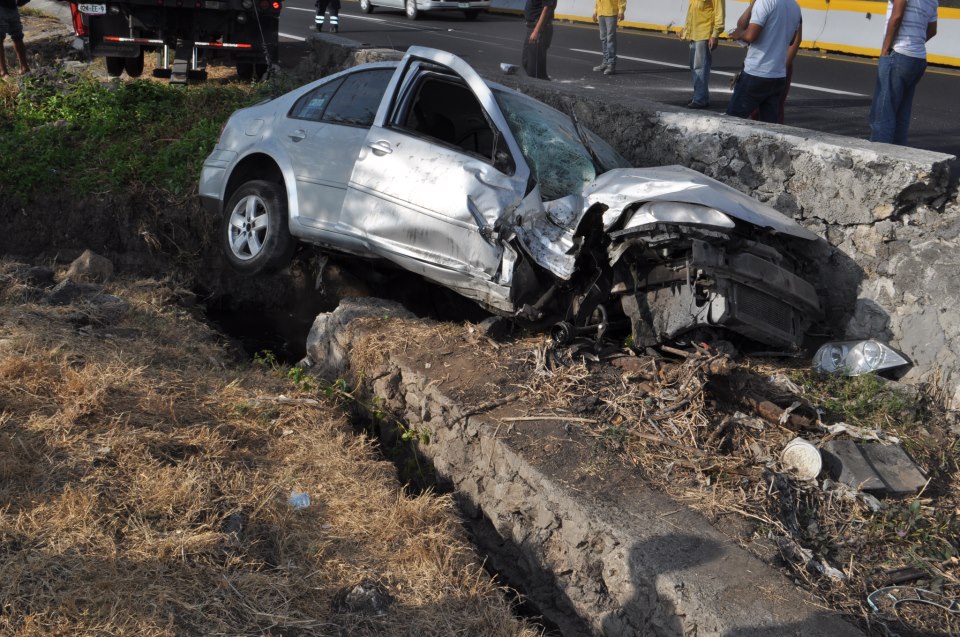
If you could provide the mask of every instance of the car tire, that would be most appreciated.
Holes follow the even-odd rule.
[[[467,21],[473,21],[477,19],[481,11],[477,9],[469,10],[464,11],[464,16]]]
[[[137,78],[142,75],[144,68],[144,53],[142,49],[137,57],[133,57],[123,58],[124,62],[124,69],[129,77],[133,78]]]
[[[405,13],[407,18],[411,20],[417,20],[419,16],[419,11],[416,4],[416,0],[406,0],[405,5]]]
[[[232,269],[248,274],[266,273],[279,270],[291,261],[296,244],[289,232],[287,196],[282,184],[261,180],[255,180],[246,183],[236,190],[227,203],[220,231],[221,250]]]
[[[120,77],[124,70],[126,62],[126,58],[120,57],[109,57],[105,57],[105,63],[108,76],[113,77]]]
[[[372,13],[374,8],[370,0],[360,0],[360,9],[363,13],[368,14]]]

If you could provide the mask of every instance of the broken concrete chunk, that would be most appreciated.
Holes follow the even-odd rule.
[[[851,440],[831,440],[821,449],[826,468],[834,479],[866,492],[881,496],[902,496],[916,494],[926,484],[926,478],[900,445],[890,445],[857,443]]]
[[[110,260],[95,253],[87,249],[76,259],[72,263],[65,276],[66,278],[75,282],[80,282],[85,281],[102,283],[105,282],[112,276],[114,267]]]

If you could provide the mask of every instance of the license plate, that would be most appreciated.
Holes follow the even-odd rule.
[[[92,4],[84,3],[77,5],[80,13],[88,15],[106,15],[106,4]]]
[[[466,2],[462,2],[458,3],[458,8],[462,8],[466,9],[470,8],[470,3]]]

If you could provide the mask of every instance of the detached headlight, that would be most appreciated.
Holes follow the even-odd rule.
[[[813,357],[813,368],[817,371],[823,373],[842,373],[852,377],[874,371],[896,367],[910,363],[905,357],[888,346],[875,340],[828,343],[822,346]]]

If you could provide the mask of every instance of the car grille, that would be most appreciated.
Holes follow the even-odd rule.
[[[787,334],[794,334],[793,310],[789,305],[750,287],[742,285],[735,285],[738,313],[743,317],[749,317],[758,322],[772,327]]]

